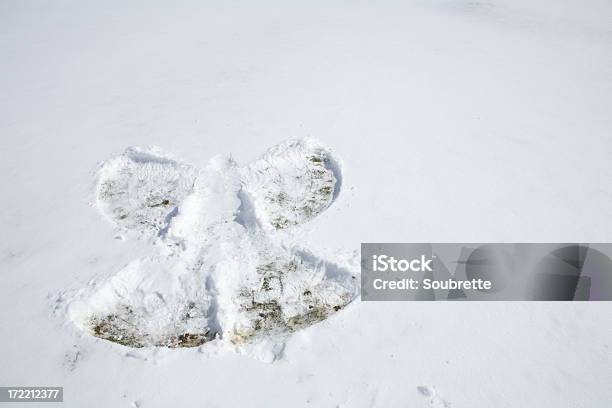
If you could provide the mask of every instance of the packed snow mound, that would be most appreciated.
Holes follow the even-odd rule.
[[[97,337],[131,347],[194,347],[213,340],[241,347],[264,341],[282,341],[288,334],[321,321],[340,310],[355,298],[358,292],[356,272],[320,258],[306,249],[294,245],[292,229],[314,218],[330,206],[339,194],[341,182],[340,166],[329,150],[311,139],[289,141],[272,148],[260,159],[242,168],[229,156],[217,156],[201,171],[166,156],[158,149],[128,148],[125,153],[106,162],[100,167],[96,191],[96,203],[101,212],[120,229],[148,236],[154,243],[154,253],[131,263],[105,282],[82,290],[70,306],[70,317],[81,329]]]

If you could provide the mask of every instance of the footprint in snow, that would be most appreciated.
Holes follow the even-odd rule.
[[[416,387],[417,391],[420,395],[429,399],[429,405],[434,407],[445,408],[451,408],[451,404],[447,401],[439,396],[435,388],[428,386],[422,385]]]
[[[134,261],[102,284],[82,291],[70,307],[70,316],[77,326],[94,336],[130,347],[195,347],[216,338],[239,346],[271,338],[282,338],[290,333],[318,322],[341,309],[357,295],[357,281],[350,272],[307,251],[284,247],[283,241],[291,237],[291,229],[315,218],[332,204],[340,192],[341,182],[340,167],[330,152],[314,140],[290,140],[272,148],[259,159],[244,167],[239,166],[229,157],[215,157],[205,168],[200,170],[171,158],[157,149],[130,148],[100,166],[96,188],[96,204],[105,217],[129,234],[149,238],[155,243],[155,254]]]

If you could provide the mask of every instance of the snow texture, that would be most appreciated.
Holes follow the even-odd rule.
[[[271,345],[282,342],[287,334],[319,322],[345,307],[358,294],[356,273],[319,258],[307,250],[285,244],[291,234],[275,235],[276,230],[290,229],[311,220],[330,206],[340,191],[341,175],[339,164],[329,151],[313,140],[304,139],[285,142],[271,149],[260,159],[241,169],[230,157],[217,156],[202,170],[196,173],[193,167],[168,158],[158,149],[128,148],[125,153],[103,163],[98,173],[95,197],[99,210],[120,229],[148,234],[154,246],[154,254],[132,262],[107,281],[79,293],[69,307],[71,318],[81,329],[97,337],[134,348],[160,346],[172,348],[200,346],[209,341],[228,342],[236,346],[263,341]]]
[[[318,283],[343,286],[336,274],[358,271],[360,242],[611,242],[612,170],[612,3],[608,0],[418,0],[374,2],[305,1],[301,2],[142,1],[6,0],[0,2],[0,283],[0,385],[64,385],[64,408],[270,407],[417,408],[448,405],[454,408],[578,407],[605,408],[612,406],[612,305],[606,302],[361,302],[358,298],[320,322],[291,332],[288,319],[308,303],[278,297],[285,306],[283,323],[238,345],[231,342],[232,325],[248,334],[256,320],[253,297],[231,297],[244,285],[266,299],[278,296],[278,270],[292,269],[292,260]],[[301,173],[295,166],[281,171],[277,154],[257,162],[266,149],[287,140],[314,137],[334,152],[327,175],[311,187],[284,176]],[[130,348],[96,336],[89,318],[122,313],[132,304],[130,320],[152,336],[138,341],[178,346]],[[292,211],[328,185],[332,174],[342,185],[331,206],[326,192],[309,213]],[[130,192],[101,199],[92,194],[104,176],[121,183],[108,192]],[[119,154],[128,146],[162,145],[164,152],[143,148]],[[258,265],[271,291],[258,291]],[[151,192],[137,183],[157,176]],[[177,347],[206,340],[216,333],[220,336],[197,347]],[[341,179],[332,160],[342,158]],[[306,274],[290,283],[305,286]],[[333,292],[322,287],[321,299]],[[234,156],[212,160],[219,153]],[[28,405],[3,403],[8,408]]]

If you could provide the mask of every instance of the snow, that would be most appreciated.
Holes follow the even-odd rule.
[[[608,407],[612,399],[612,309],[608,303],[488,302],[354,302],[317,324],[238,347],[216,340],[190,348],[130,348],[97,338],[78,326],[80,313],[115,305],[116,293],[105,295],[103,285],[119,278],[129,293],[144,261],[156,264],[146,287],[161,287],[178,301],[188,293],[158,280],[165,264],[163,243],[144,232],[116,228],[95,198],[101,169],[123,153],[143,157],[129,146],[161,146],[155,153],[183,171],[153,166],[141,174],[161,174],[167,184],[184,186],[185,168],[204,179],[202,194],[188,196],[187,188],[174,198],[181,203],[166,236],[201,237],[212,219],[228,217],[249,193],[254,206],[241,219],[250,229],[266,218],[268,201],[256,181],[240,195],[241,171],[275,145],[312,137],[331,150],[341,172],[341,188],[325,211],[294,228],[277,231],[262,221],[258,231],[262,239],[245,239],[249,253],[260,253],[259,245],[350,271],[358,270],[359,242],[609,242],[612,229],[610,182],[612,96],[612,7],[608,1],[419,1],[370,4],[363,2],[254,3],[188,2],[37,2],[26,0],[0,3],[0,82],[3,91],[0,121],[0,220],[4,236],[0,243],[0,385],[64,385],[64,407],[269,406],[358,407],[472,407],[561,406]],[[222,197],[216,213],[187,217],[214,197]],[[221,295],[220,320],[237,316]],[[235,272],[233,257],[213,261]],[[156,300],[143,293],[142,307],[156,308]],[[188,289],[197,291],[202,282],[193,274]],[[231,288],[236,280],[214,280]],[[229,242],[212,237],[210,246]],[[81,308],[74,301],[76,293],[83,296]]]
[[[137,231],[155,246],[153,254],[133,262],[101,284],[89,282],[88,287],[72,297],[67,307],[70,317],[80,329],[91,335],[129,347],[196,347],[212,341],[234,346],[241,351],[262,350],[265,344],[271,351],[280,350],[287,334],[319,322],[343,308],[357,296],[357,268],[350,270],[317,257],[309,251],[296,245],[300,226],[316,217],[330,206],[340,191],[341,171],[331,152],[313,139],[287,141],[271,149],[260,159],[241,169],[231,157],[215,156],[202,171],[164,156],[160,148],[128,148],[125,153],[105,162],[99,170],[95,196],[97,208],[123,232]]]

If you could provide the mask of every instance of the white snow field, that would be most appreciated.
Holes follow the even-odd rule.
[[[360,242],[610,242],[612,236],[612,3],[606,0],[337,2],[65,1],[0,0],[0,223],[0,386],[64,386],[64,402],[43,404],[50,407],[392,407],[563,407],[606,408],[612,406],[612,304],[605,302],[362,302],[356,297]]]

